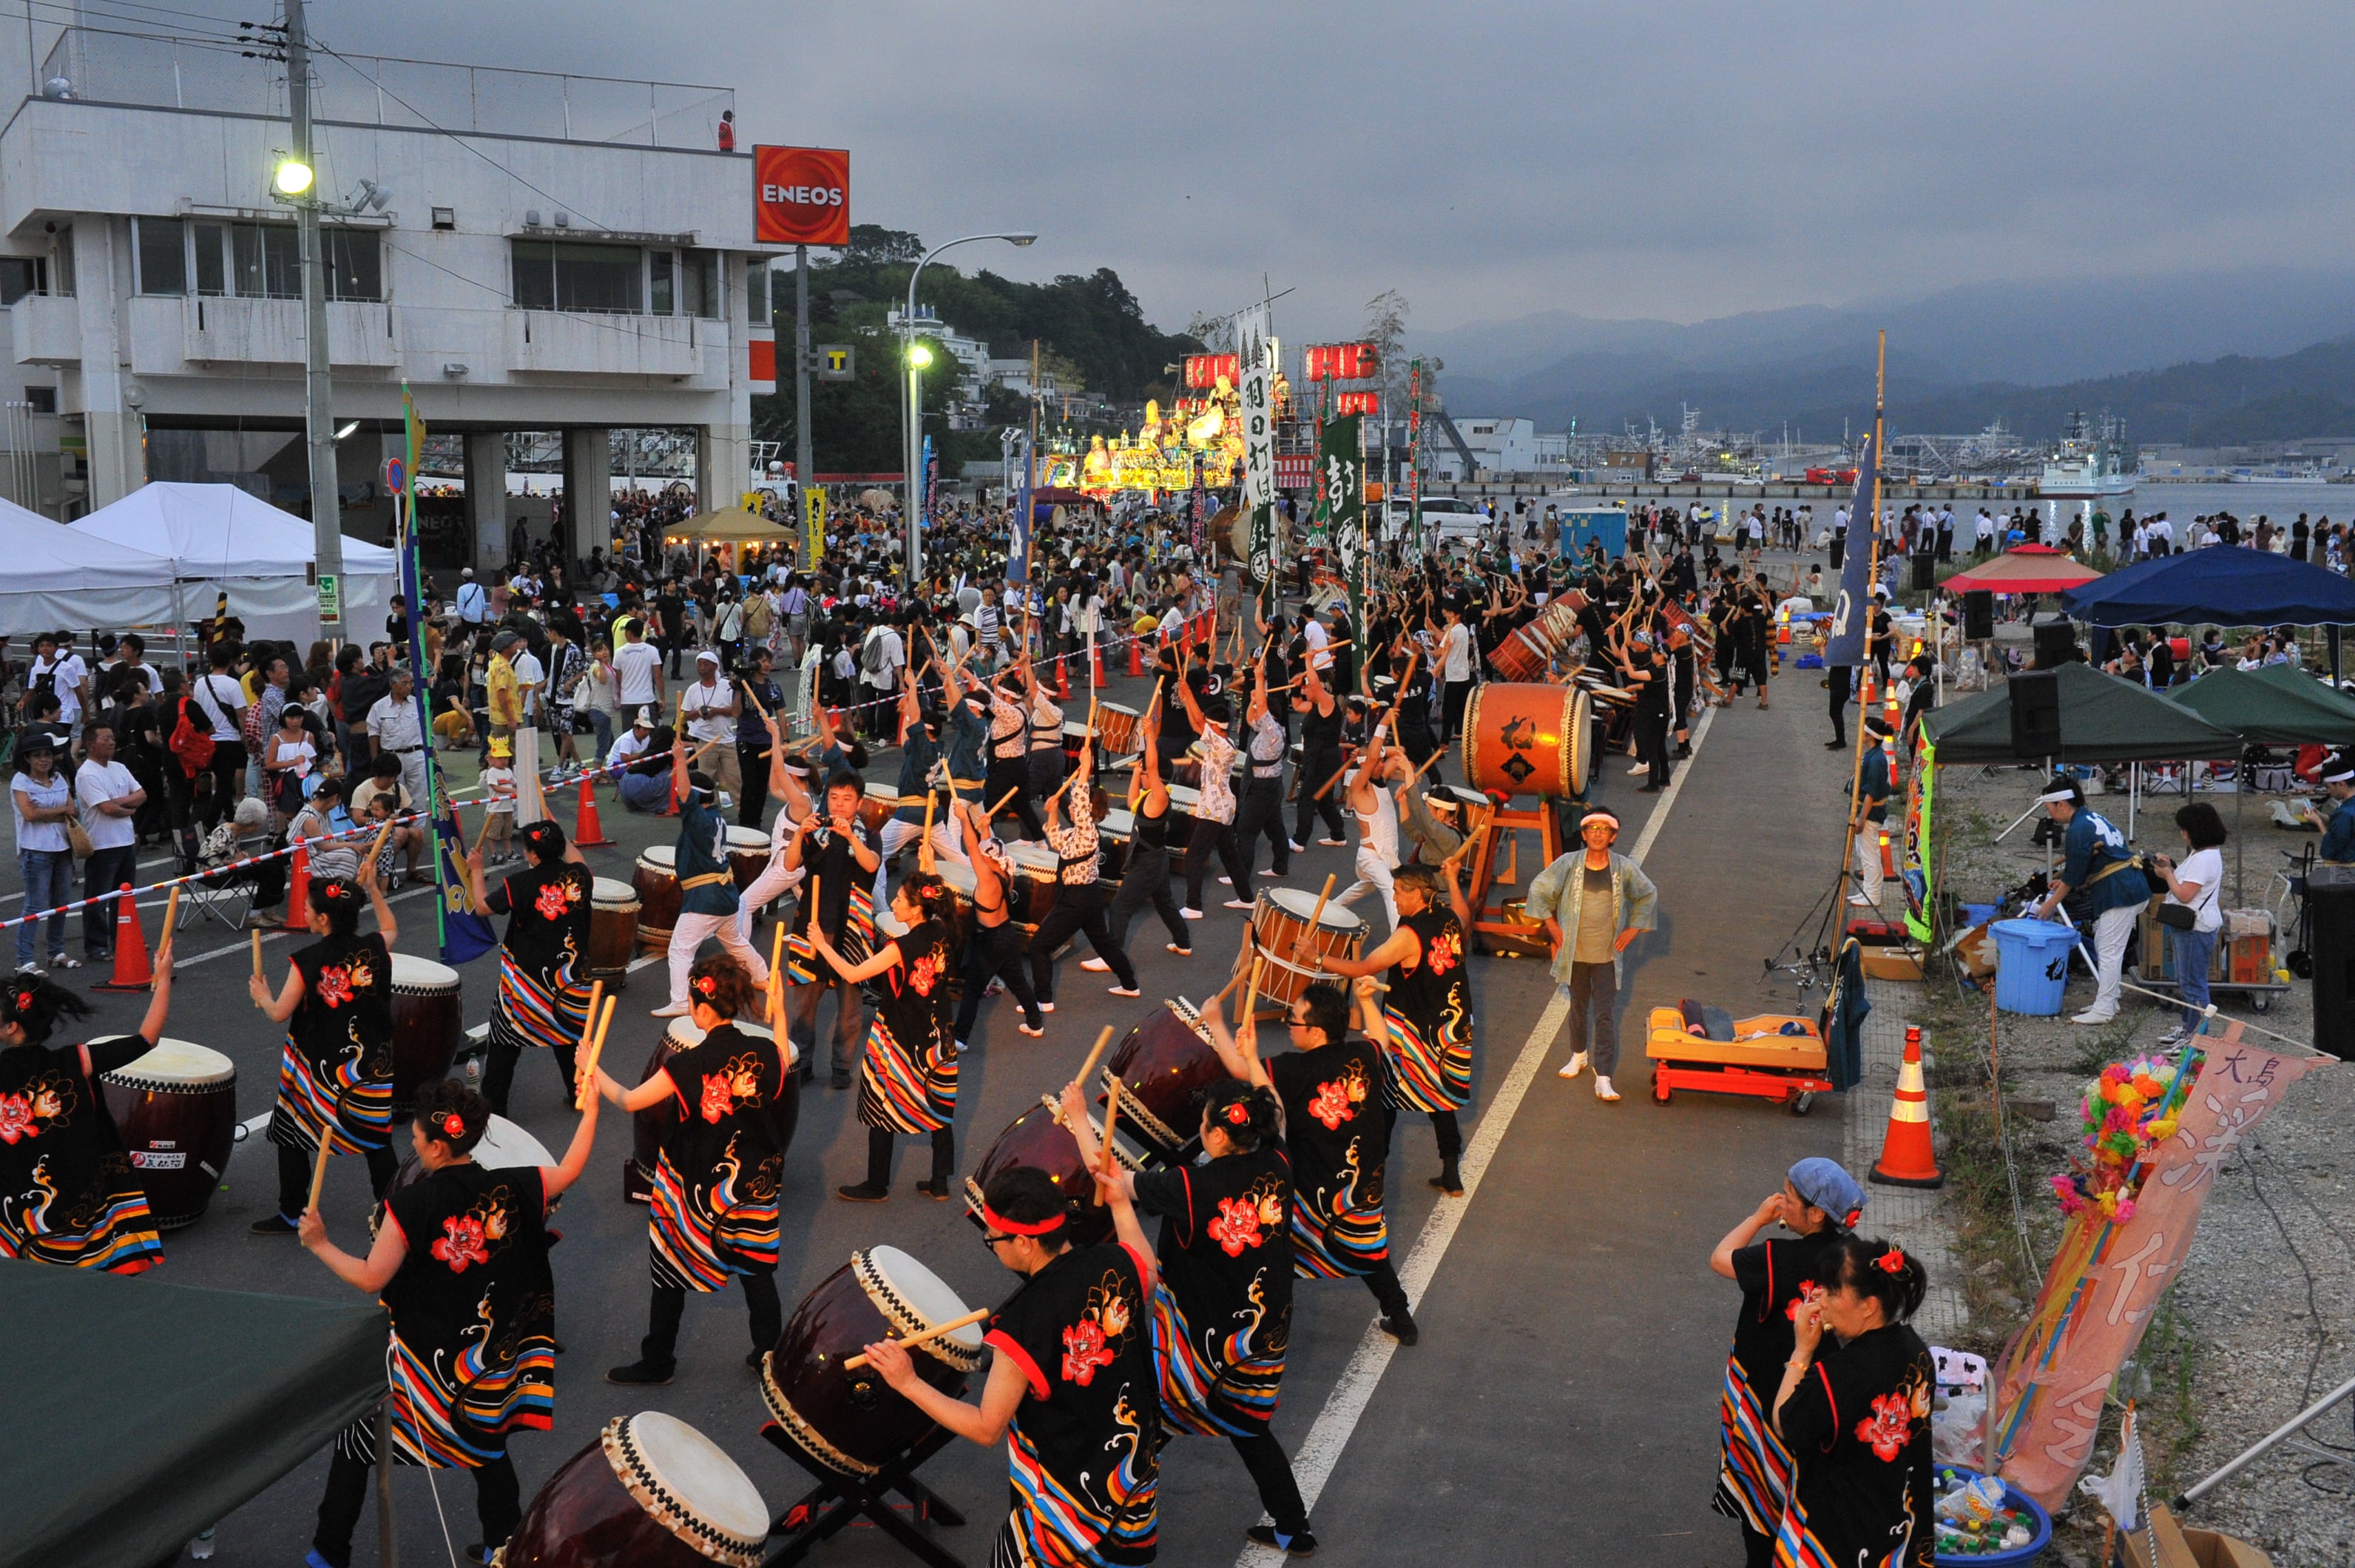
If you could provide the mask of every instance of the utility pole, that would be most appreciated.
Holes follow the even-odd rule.
[[[284,33],[293,161],[312,175],[302,191],[293,193],[305,320],[304,418],[322,637],[340,643],[340,613],[344,572],[336,443],[333,422],[325,267],[308,86],[309,60],[303,0],[283,0]]]
[[[796,317],[795,335],[796,444],[795,485],[799,519],[808,517],[808,498],[815,487],[811,405],[811,354],[807,244],[795,245]],[[813,558],[805,564],[814,571],[818,562]],[[806,550],[806,527],[805,523],[805,554]]]

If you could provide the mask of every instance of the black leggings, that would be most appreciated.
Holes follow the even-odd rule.
[[[371,1464],[346,1455],[339,1444],[332,1456],[325,1489],[318,1511],[313,1550],[332,1568],[350,1568],[353,1533],[364,1506]],[[494,1548],[506,1544],[522,1517],[519,1482],[510,1456],[503,1456],[474,1469],[477,1514],[484,1545]]]
[[[1327,836],[1337,839],[1347,837],[1339,804],[1342,784],[1337,780],[1319,801],[1314,793],[1342,769],[1342,752],[1337,746],[1308,749],[1295,773],[1297,794],[1293,841],[1306,846],[1313,816],[1321,814],[1328,829]]]
[[[1231,1435],[1232,1445],[1256,1485],[1261,1500],[1279,1534],[1288,1537],[1303,1532],[1307,1527],[1307,1511],[1286,1456],[1272,1433],[1263,1430],[1249,1437]]]
[[[525,1047],[495,1020],[491,1029],[480,1091],[493,1112],[504,1116],[507,1114],[509,1094],[517,1066]],[[573,1045],[568,1044],[549,1049],[559,1072],[563,1095],[569,1103],[572,1093],[576,1069]]]
[[[1040,1003],[1052,1003],[1055,980],[1054,952],[1075,934],[1085,933],[1097,955],[1104,959],[1124,988],[1138,989],[1138,977],[1123,947],[1111,936],[1106,917],[1107,898],[1100,886],[1092,883],[1076,886],[1067,883],[1060,887],[1058,899],[1031,939],[1028,948],[1035,991]]]
[[[1449,1188],[1460,1186],[1459,1167],[1463,1146],[1463,1139],[1456,1114],[1453,1109],[1430,1113],[1442,1165],[1441,1181]],[[1396,1108],[1388,1112],[1391,1127],[1393,1131],[1401,1114]],[[1391,1134],[1386,1131],[1386,1147]]]
[[[1188,851],[1188,908],[1202,909],[1203,889],[1210,871],[1211,852],[1214,848],[1231,880],[1234,899],[1251,900],[1250,872],[1241,860],[1231,824],[1197,816]]]
[[[985,778],[986,805],[993,805],[1011,793],[1011,803],[999,808],[992,819],[993,824],[1009,811],[1018,816],[1030,839],[1045,840],[1045,827],[1029,785],[1028,755],[1008,759],[991,759]]]
[[[313,1157],[311,1152],[280,1144],[276,1146],[280,1178],[279,1213],[292,1224],[308,1205],[310,1182],[313,1175]],[[381,1200],[398,1170],[398,1162],[389,1145],[364,1151],[374,1195]]]
[[[896,1135],[891,1129],[870,1125],[868,1130],[868,1184],[875,1188],[889,1188]],[[954,1176],[954,1158],[953,1127],[942,1127],[930,1134],[932,1157],[932,1182],[944,1189]]]
[[[974,926],[966,945],[962,995],[954,1020],[954,1038],[960,1042],[968,1041],[990,979],[1000,979],[1023,1010],[1026,1024],[1034,1029],[1043,1028],[1043,1017],[1022,962],[1025,934],[1019,924],[1010,918],[995,926]]]
[[[1178,947],[1190,952],[1191,933],[1170,891],[1169,858],[1167,849],[1135,848],[1132,852],[1108,911],[1106,922],[1114,942],[1124,949],[1130,925],[1136,913],[1148,904],[1156,910]]]
[[[653,1287],[649,1330],[642,1343],[643,1360],[665,1371],[675,1370],[677,1340],[687,1292],[680,1287],[656,1285]],[[783,1333],[783,1314],[773,1271],[740,1275],[750,1315],[750,1329],[753,1349],[765,1352],[774,1348]]]

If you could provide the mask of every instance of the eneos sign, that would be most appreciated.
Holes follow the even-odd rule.
[[[847,246],[848,223],[847,150],[762,145],[753,149],[757,242]]]

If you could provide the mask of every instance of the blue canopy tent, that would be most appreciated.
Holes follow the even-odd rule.
[[[2110,573],[2062,595],[2062,608],[2072,617],[2105,629],[2142,624],[2320,625],[2329,629],[2328,635],[2334,680],[2339,672],[2339,626],[2355,624],[2355,582],[2320,567],[2243,547],[2213,546],[2138,563]]]

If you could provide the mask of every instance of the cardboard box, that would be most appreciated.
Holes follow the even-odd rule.
[[[1860,945],[1859,955],[1862,973],[1869,977],[1896,980],[1920,981],[1923,977],[1922,961],[1919,953],[1908,947]]]
[[[2183,1528],[2163,1503],[2150,1503],[2148,1526],[2123,1535],[2126,1559],[2136,1568],[2271,1568],[2271,1560],[2264,1552],[2237,1539],[2207,1530]],[[2149,1552],[2153,1538],[2158,1541],[2158,1557],[2154,1563]]]

